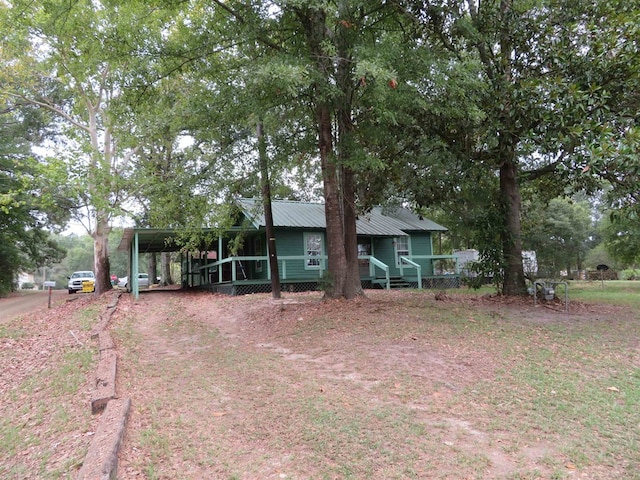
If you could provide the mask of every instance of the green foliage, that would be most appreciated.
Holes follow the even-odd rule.
[[[527,211],[527,223],[524,229],[525,245],[527,249],[536,251],[539,274],[545,277],[557,277],[562,269],[571,272],[575,269],[580,270],[584,269],[584,262],[586,253],[590,247],[589,242],[593,229],[590,207],[586,202],[578,202],[568,199],[557,198],[550,201],[548,205],[537,203],[530,205]]]
[[[71,234],[69,235],[58,235],[54,236],[55,241],[66,250],[66,257],[48,266],[43,273],[47,280],[56,281],[56,288],[66,288],[68,276],[75,271],[84,270],[94,270],[93,239],[87,234],[81,235]],[[117,249],[123,233],[122,229],[113,229],[109,235],[109,243],[110,273],[115,274],[120,278],[126,276],[128,271],[128,253]],[[143,254],[141,258],[140,271],[146,271],[147,260]]]
[[[609,218],[603,221],[603,229],[604,243],[609,254],[616,260],[619,265],[626,267],[631,267],[640,264],[640,219],[636,210],[626,210],[624,211],[614,211],[609,213]]]
[[[607,250],[605,244],[601,243],[596,246],[587,253],[585,260],[585,268],[595,270],[597,266],[603,264],[615,269],[619,269],[617,263],[611,256]]]
[[[640,280],[640,270],[634,268],[632,269],[626,269],[620,272],[619,273],[619,280],[624,280],[635,281]]]
[[[387,201],[405,201],[446,212],[442,223],[449,226],[451,246],[478,247],[488,270],[502,272],[519,239],[533,245],[553,271],[567,267],[565,258],[579,265],[586,249],[582,221],[541,218],[542,204],[577,191],[592,193],[609,185],[607,201],[613,208],[637,209],[639,131],[634,121],[639,108],[640,74],[636,41],[640,16],[638,5],[620,0],[547,0],[483,3],[482,8],[438,0],[431,2],[376,2],[370,0],[259,2],[84,2],[16,0],[0,6],[3,46],[0,59],[0,99],[20,103],[20,131],[2,132],[2,140],[15,139],[8,150],[20,149],[21,167],[0,165],[0,171],[29,171],[11,178],[12,186],[0,185],[0,214],[43,211],[59,224],[71,213],[90,217],[96,238],[106,236],[113,216],[126,215],[139,226],[182,229],[184,246],[198,246],[203,240],[197,232],[203,227],[227,228],[232,198],[260,195],[255,133],[258,120],[264,125],[273,197],[317,200],[323,196],[318,144],[318,107],[328,111],[331,143],[322,161],[339,165],[337,189],[346,189],[344,172],[354,176],[354,189],[343,194],[360,212]],[[37,125],[48,123],[47,114],[57,115],[65,140],[46,163],[27,160],[29,143],[39,142]],[[626,263],[633,262],[633,224],[612,231],[607,245]],[[515,185],[509,194],[499,178],[504,165],[514,165]],[[10,248],[16,241],[3,239],[2,259],[16,265],[22,255]],[[85,264],[88,257],[74,250],[68,266]],[[571,233],[566,227],[573,222],[581,228]],[[516,229],[522,213],[524,231]],[[517,211],[520,194],[525,208]],[[34,234],[32,245],[43,244]]]
[[[57,187],[55,180],[41,176],[45,165],[30,153],[30,143],[38,140],[47,126],[48,118],[32,107],[10,101],[2,102],[0,96],[0,295],[6,294],[14,288],[14,282],[19,272],[32,270],[59,260],[65,253],[51,238],[47,228],[54,228],[68,218],[68,213],[64,208],[64,203],[59,205],[52,201],[55,196],[51,194]]]
[[[620,198],[625,189],[631,202],[637,178],[637,159],[632,154],[637,138],[631,119],[637,111],[638,59],[634,36],[637,32],[638,7],[624,2],[595,2],[538,1],[534,2],[488,2],[477,8],[461,8],[456,2],[409,2],[409,10],[422,27],[413,51],[422,53],[423,68],[416,70],[410,81],[417,91],[408,111],[415,119],[410,126],[400,125],[404,138],[397,144],[408,158],[397,164],[412,166],[397,177],[408,196],[420,205],[434,205],[451,212],[452,228],[467,231],[456,235],[467,240],[467,246],[483,247],[468,241],[479,236],[488,250],[507,254],[522,232],[517,230],[517,218],[522,215],[501,207],[517,204],[518,189],[526,202],[533,201],[546,205],[552,198],[582,191],[593,193],[610,182],[615,183],[613,198]],[[503,190],[502,167],[511,164],[515,165],[517,189]],[[487,207],[497,214],[486,214]]]

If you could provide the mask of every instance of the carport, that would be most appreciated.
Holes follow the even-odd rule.
[[[129,288],[130,292],[133,293],[136,299],[139,297],[139,284],[138,279],[140,254],[149,253],[173,252],[181,250],[175,241],[178,235],[176,231],[171,229],[125,228],[118,250],[128,252],[128,266]]]
[[[129,291],[138,299],[140,290],[138,279],[140,254],[149,253],[175,252],[183,249],[177,240],[183,232],[172,229],[127,228],[124,231],[118,250],[128,252],[128,263]],[[215,237],[215,233],[213,229],[203,229],[200,233]]]
[[[169,229],[134,228],[125,228],[117,250],[128,252],[128,263],[129,291],[134,294],[135,298],[139,297],[140,290],[138,280],[140,255],[147,253],[177,252],[184,251],[185,246],[180,240],[185,238],[185,230]],[[223,249],[223,240],[219,230],[207,228],[198,230],[197,234],[202,239],[200,245],[194,249],[201,252],[216,252],[218,258]],[[196,273],[183,271],[181,284],[185,285],[185,280]],[[231,235],[241,230],[238,226],[227,229],[227,233]],[[187,257],[191,256],[187,252]],[[188,280],[186,284],[190,284]]]

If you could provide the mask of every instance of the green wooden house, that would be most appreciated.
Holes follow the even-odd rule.
[[[361,279],[363,288],[454,288],[459,286],[457,256],[435,254],[434,246],[446,228],[403,208],[387,211],[379,206],[358,218],[356,226]],[[200,287],[234,295],[271,291],[271,273],[268,258],[264,213],[260,202],[252,199],[237,200],[238,214],[234,227],[198,252],[184,254],[182,260],[182,286],[187,287]],[[279,200],[272,203],[274,230],[281,287],[282,291],[301,291],[317,289],[327,269],[326,232],[324,204]],[[138,261],[133,246],[138,245],[137,252],[169,250],[171,230],[126,229],[120,249],[129,249],[132,265]],[[154,247],[151,237],[158,243]],[[137,278],[134,271],[130,278]],[[231,248],[239,244],[242,248]]]

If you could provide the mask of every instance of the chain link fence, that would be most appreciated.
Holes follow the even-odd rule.
[[[216,284],[203,285],[199,288],[204,288],[215,292],[233,296],[261,293],[272,293],[271,283],[241,282],[236,283]],[[460,288],[461,283],[460,276],[447,276],[422,279],[422,289],[429,289],[438,290],[455,289]],[[280,288],[282,292],[296,293],[300,292],[317,291],[321,290],[319,282],[315,281],[306,281],[302,282],[282,282]],[[366,279],[362,284],[362,289],[381,289],[385,288],[384,286]],[[395,289],[408,288],[418,289],[418,284],[417,279],[403,283]]]

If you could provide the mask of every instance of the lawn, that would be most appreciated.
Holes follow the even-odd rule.
[[[595,479],[640,478],[640,326],[637,293],[640,282],[569,283],[569,312],[564,314],[561,302],[534,305],[530,299],[510,300],[468,291],[368,291],[366,300],[323,302],[319,293],[287,294],[277,303],[265,295],[229,297],[193,292],[148,293],[138,300],[122,297],[111,326],[119,352],[118,393],[132,398],[132,410],[120,459],[119,479],[350,479],[469,479]],[[74,478],[97,424],[88,407],[96,345],[86,336],[90,317],[97,316],[96,305],[88,304],[57,318],[55,328],[46,318],[21,320],[0,328],[0,370],[11,372],[0,384],[0,478]],[[46,349],[46,362],[19,363]],[[45,329],[47,343],[40,342]]]
[[[133,397],[139,400],[123,455],[125,473],[150,478],[506,478],[638,478],[640,408],[639,324],[636,310],[623,306],[572,302],[568,315],[556,304],[533,307],[532,302],[511,302],[449,292],[436,301],[433,292],[370,292],[366,300],[355,302],[319,302],[319,294],[287,295],[284,303],[274,304],[265,295],[231,299],[209,295],[181,296],[159,304],[148,296],[119,321],[117,330],[129,360],[123,376]]]

